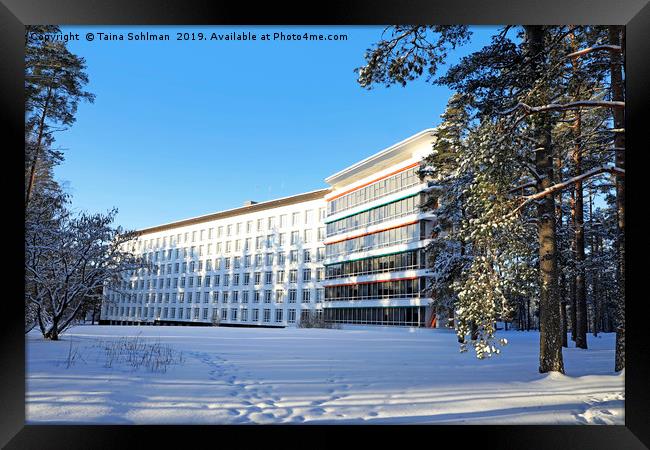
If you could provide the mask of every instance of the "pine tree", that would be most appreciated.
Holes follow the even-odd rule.
[[[73,124],[79,101],[94,101],[94,95],[82,89],[88,82],[84,59],[71,53],[64,42],[38,39],[41,34],[61,32],[58,26],[46,26],[27,26],[25,56],[25,92],[26,98],[25,145],[26,192],[25,201],[28,208],[37,179],[52,183],[51,168],[62,159],[61,153],[51,148],[54,141],[53,133]]]
[[[491,44],[467,56],[436,80],[432,78],[440,60],[438,49],[447,50],[443,32],[419,27],[394,27],[388,37],[366,54],[367,65],[359,69],[361,86],[367,87],[376,82],[405,84],[429,69],[429,80],[452,88],[458,95],[453,99],[454,107],[468,114],[466,137],[451,143],[443,140],[451,123],[446,119],[435,133],[434,152],[427,165],[431,177],[438,170],[444,175],[455,174],[444,187],[463,186],[461,200],[451,209],[463,213],[455,217],[460,226],[456,234],[449,233],[464,251],[467,276],[451,281],[452,294],[456,294],[456,320],[460,338],[468,334],[483,346],[494,337],[486,319],[507,313],[512,306],[525,306],[527,329],[531,318],[531,307],[539,300],[540,354],[540,372],[563,371],[562,344],[566,345],[567,314],[562,315],[564,291],[579,300],[569,309],[576,318],[571,327],[580,347],[586,348],[587,309],[586,304],[585,255],[575,256],[585,243],[583,209],[584,183],[591,183],[601,174],[612,174],[622,179],[625,168],[611,165],[611,131],[603,118],[609,111],[622,111],[624,100],[607,99],[604,93],[606,75],[602,60],[602,53],[620,54],[620,45],[602,45],[604,27],[528,26],[521,27],[507,26],[492,38]],[[508,280],[519,278],[525,297],[518,297],[517,288],[508,289]],[[537,226],[537,242],[533,244],[530,238],[530,225]],[[439,254],[454,254],[447,241],[447,248],[435,248]],[[564,204],[562,192],[569,192],[572,198],[570,205]],[[538,275],[536,283],[529,278],[531,270]],[[457,151],[440,151],[443,144]],[[448,169],[447,162],[457,166],[455,172]],[[571,212],[572,221],[561,220]],[[562,265],[562,278],[558,272],[558,264]]]

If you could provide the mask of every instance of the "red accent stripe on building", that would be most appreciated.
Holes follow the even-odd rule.
[[[330,287],[334,287],[349,286],[353,285],[372,284],[387,282],[394,281],[410,280],[414,280],[419,278],[421,277],[416,276],[414,277],[410,277],[395,279],[377,280],[365,282],[359,282],[340,284],[332,285],[328,285],[324,286],[325,288]]]
[[[367,182],[359,186],[350,189],[325,200],[328,202],[332,201],[336,199],[349,193],[353,192],[369,185],[376,182],[401,172],[407,170],[420,164],[420,162],[417,162],[402,168],[380,177]]]
[[[326,242],[325,245],[330,245],[349,240],[354,239],[381,232],[386,231],[397,228],[399,228],[413,224],[419,223],[419,220],[415,220],[410,222],[378,230],[346,238],[331,242]]]

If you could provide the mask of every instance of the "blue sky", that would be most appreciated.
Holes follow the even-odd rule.
[[[362,89],[357,83],[353,69],[364,64],[363,53],[379,38],[384,27],[62,27],[62,32],[78,32],[82,40],[69,42],[69,50],[87,59],[88,90],[96,95],[94,104],[80,104],[75,125],[56,136],[58,146],[64,149],[65,161],[56,169],[56,177],[67,185],[76,209],[96,212],[118,207],[117,223],[132,230],[240,206],[246,200],[263,201],[326,187],[325,177],[421,130],[437,125],[451,91],[420,79],[404,87]],[[234,31],[302,33],[347,33],[348,41],[274,41],[268,42],[174,41],[176,31],[209,33]],[[173,38],[170,42],[85,41],[86,32],[118,33],[138,32],[169,33]],[[475,27],[472,42],[450,56],[450,63],[488,43],[495,27]]]

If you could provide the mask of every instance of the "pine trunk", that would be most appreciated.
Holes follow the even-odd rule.
[[[615,371],[621,371],[625,366],[625,193],[624,178],[619,175],[616,179],[616,200],[618,225],[617,248],[617,257],[618,261],[617,268],[618,289],[617,308],[616,341]],[[610,72],[612,101],[625,101],[623,78],[622,71],[624,62],[619,53],[611,52]],[[615,153],[615,164],[617,168],[625,170],[625,132],[617,132],[614,139]],[[622,43],[625,31],[624,26],[609,26],[609,33],[610,44],[623,47]],[[614,129],[625,130],[624,109],[614,107],[613,111]]]
[[[537,207],[538,221],[540,272],[540,302],[539,313],[540,325],[540,360],[539,371],[544,374],[553,370],[564,374],[560,318],[560,305],[558,294],[557,251],[555,213],[555,200],[553,195],[547,195],[540,200]],[[544,114],[539,114],[531,119],[532,132],[536,143],[535,162],[536,170],[543,177],[537,184],[538,193],[548,188],[553,184],[553,155],[551,145],[551,129],[548,117]],[[544,41],[545,31],[543,26],[526,26],[525,30],[530,52],[533,79],[538,80],[543,79],[544,75],[543,59],[545,55]],[[548,104],[547,96],[541,88],[536,100],[541,104]]]
[[[577,181],[574,186],[575,193],[574,200],[574,219],[575,259],[576,268],[575,279],[576,313],[576,331],[575,335],[576,347],[584,349],[587,349],[587,310],[585,280],[585,270],[584,266],[585,258],[584,217],[583,188],[582,181]],[[581,174],[582,152],[580,139],[581,127],[581,115],[579,109],[576,114],[575,132],[576,138],[576,144],[573,153],[573,162],[576,176]]]
[[[45,128],[45,120],[49,111],[49,105],[52,95],[52,89],[48,87],[48,93],[39,122],[36,146],[30,169],[30,174],[26,191],[26,199],[25,197],[26,210],[30,200],[36,176],[36,168],[39,160]]]
[[[570,309],[571,329],[571,340],[576,341],[577,328],[576,323],[576,280],[575,273],[576,267],[575,263],[576,245],[575,236],[571,241],[571,252],[574,256],[572,260],[572,266],[574,275],[569,284]],[[575,188],[571,192],[570,208],[571,206],[571,223],[575,231],[576,216],[575,199]]]

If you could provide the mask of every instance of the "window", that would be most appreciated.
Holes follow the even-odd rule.
[[[289,292],[289,303],[296,303],[296,289],[290,289]]]
[[[271,284],[272,282],[272,272],[268,271],[266,272],[265,273],[265,284]]]
[[[235,273],[233,276],[233,286],[238,286],[239,284],[240,275],[239,273]]]
[[[227,303],[228,303],[229,296],[229,292],[225,291],[222,294],[222,303],[226,304]]]
[[[305,249],[303,253],[303,262],[308,263],[306,262],[311,262],[311,252],[309,249]]]
[[[203,320],[207,320],[208,318],[208,310],[207,308],[203,308],[203,314],[202,316]]]
[[[271,290],[265,290],[264,293],[264,303],[271,303],[271,300],[272,294]]]
[[[241,312],[241,321],[245,322],[248,321],[248,310],[246,309],[242,309]]]
[[[233,294],[232,299],[232,303],[238,303],[239,299],[239,291],[234,291]]]
[[[247,304],[249,299],[249,291],[242,291],[242,302],[243,304]]]
[[[254,294],[254,299],[253,303],[260,303],[260,295],[261,295],[260,291],[255,291]]]
[[[252,321],[254,322],[258,322],[259,320],[259,309],[253,309],[252,312]]]
[[[311,224],[313,220],[313,210],[306,210],[305,213],[305,224]]]
[[[223,286],[229,286],[230,284],[230,275],[225,273],[224,278]]]
[[[292,283],[296,283],[297,281],[297,270],[295,269],[293,269],[289,271],[289,282]]]
[[[278,270],[277,273],[277,278],[276,283],[284,283],[285,279],[285,274],[284,270]]]
[[[261,218],[257,220],[257,228],[256,228],[258,232],[262,231],[263,229],[263,218],[262,220]]]
[[[289,309],[288,312],[288,322],[291,323],[295,323],[296,321],[296,310],[294,309]]]
[[[311,242],[312,236],[312,230],[310,229],[305,229],[304,232],[304,243],[308,243]]]
[[[298,251],[296,250],[291,250],[290,253],[290,262],[293,263],[297,263],[298,261]]]
[[[276,303],[283,303],[284,301],[284,291],[283,289],[279,289],[277,290],[276,291]]]
[[[266,253],[265,258],[265,263],[268,267],[269,266],[273,265],[273,253]]]
[[[278,245],[280,246],[284,246],[286,243],[286,233],[279,233],[278,236]]]
[[[225,246],[225,253],[230,253],[231,251],[231,241],[226,241]]]
[[[279,228],[283,228],[286,226],[287,222],[287,215],[285,214],[279,216]]]
[[[319,227],[318,230],[318,236],[317,238],[319,242],[324,240],[326,236],[325,229],[325,227]]]
[[[252,226],[253,222],[251,221],[247,221],[246,224],[246,233],[249,234],[252,232]]]
[[[283,310],[281,309],[277,309],[275,310],[276,314],[275,321],[277,323],[282,322],[283,318]]]
[[[278,252],[278,265],[284,265],[286,260],[286,256],[284,252]]]
[[[308,269],[303,269],[303,281],[306,282],[311,281],[311,269],[307,268]]]
[[[309,303],[311,300],[311,291],[307,289],[304,289],[302,292],[302,303]]]
[[[228,224],[230,225],[227,225],[226,230],[226,236],[231,236],[232,232],[232,224]]]
[[[316,281],[318,282],[323,281],[324,277],[324,268],[320,267],[316,269]]]
[[[268,224],[267,228],[268,230],[272,230],[275,226],[275,217],[269,217],[268,220]]]
[[[227,308],[222,308],[221,311],[221,320],[227,320]]]
[[[270,322],[271,314],[271,310],[269,309],[264,309],[263,314],[263,321],[264,323],[268,323]]]
[[[292,213],[292,221],[291,225],[294,226],[298,226],[299,224],[299,212],[296,212]]]
[[[261,272],[255,272],[254,275],[254,281],[255,285],[257,285],[261,284]]]
[[[299,234],[299,232],[297,231],[292,231],[291,234],[291,245],[295,245],[298,244]]]
[[[247,272],[243,274],[243,284],[244,286],[248,286],[250,283],[250,273]]]
[[[225,270],[229,270],[231,267],[231,259],[227,257],[228,258],[224,258],[225,264]]]

